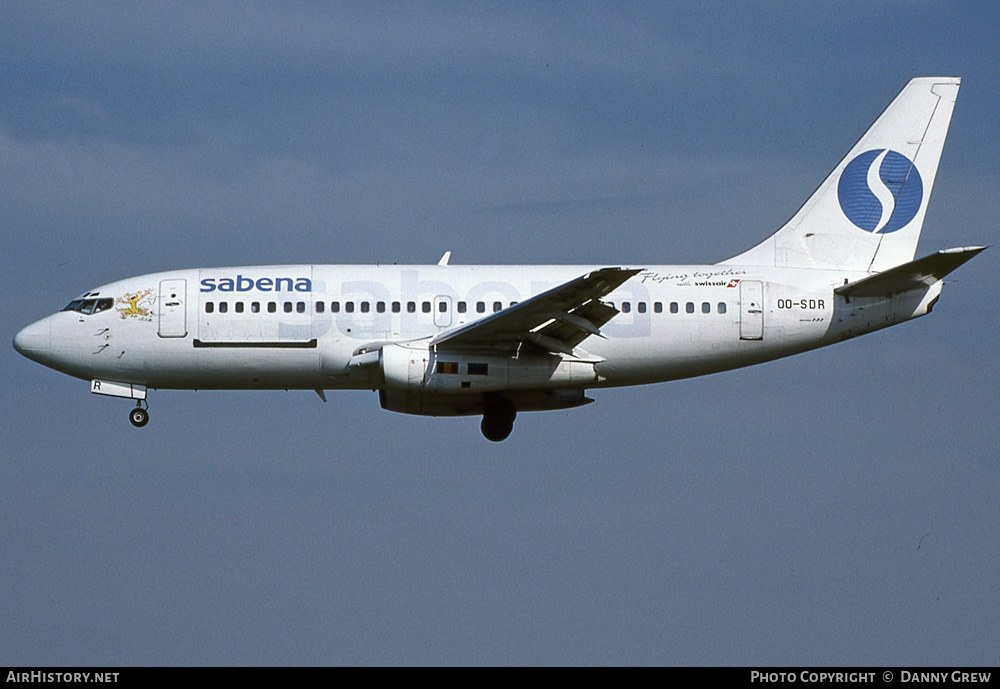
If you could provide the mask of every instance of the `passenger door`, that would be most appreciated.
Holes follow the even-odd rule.
[[[161,280],[159,288],[158,308],[159,314],[159,323],[158,332],[160,337],[167,338],[183,337],[187,336],[186,319],[186,279],[173,279],[171,280]]]
[[[740,289],[740,340],[763,340],[763,285],[762,281],[743,280],[739,283]]]

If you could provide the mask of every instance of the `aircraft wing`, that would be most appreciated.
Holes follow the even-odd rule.
[[[440,349],[501,349],[514,350],[527,341],[546,351],[572,355],[575,346],[591,335],[601,336],[600,327],[618,313],[617,309],[601,302],[600,298],[613,291],[642,270],[607,267],[589,273],[474,322],[442,332],[431,339],[430,344]]]

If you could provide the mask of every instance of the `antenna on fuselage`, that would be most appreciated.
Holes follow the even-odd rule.
[[[441,266],[447,266],[449,262],[451,255],[452,251],[446,251],[436,265]]]

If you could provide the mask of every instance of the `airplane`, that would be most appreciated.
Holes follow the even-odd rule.
[[[987,247],[954,247],[913,260],[960,84],[959,77],[923,77],[911,80],[806,202],[776,233],[742,254],[710,265],[450,265],[450,251],[435,265],[282,265],[174,270],[125,279],[84,292],[62,310],[18,331],[13,344],[18,353],[51,368],[89,382],[92,393],[136,400],[128,418],[136,428],[148,424],[148,389],[313,389],[325,403],[327,390],[377,390],[382,409],[425,416],[482,416],[481,433],[494,443],[510,436],[518,412],[568,409],[591,403],[587,390],[664,382],[745,367],[829,345],[928,314],[937,302],[946,276]]]

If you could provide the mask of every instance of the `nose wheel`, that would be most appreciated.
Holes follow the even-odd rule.
[[[132,425],[138,428],[144,427],[149,422],[149,414],[147,409],[142,407],[142,401],[140,400],[135,408],[130,411],[129,416],[129,420]]]

